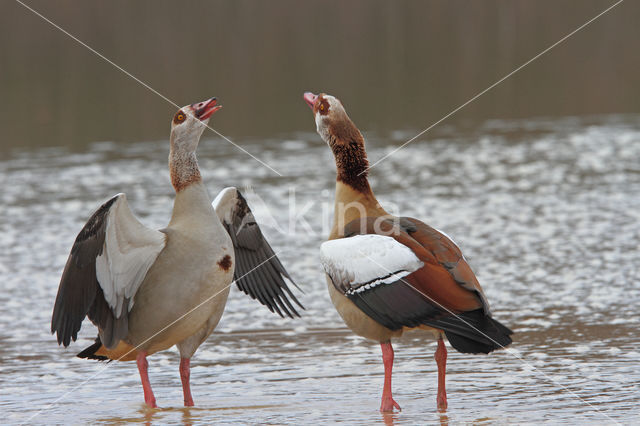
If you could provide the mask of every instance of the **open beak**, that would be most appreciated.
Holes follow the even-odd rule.
[[[195,116],[202,121],[206,120],[217,111],[223,107],[221,105],[217,105],[217,101],[216,96],[205,101],[191,105]]]
[[[318,96],[314,94],[311,92],[305,92],[303,96],[303,97],[305,101],[309,106],[313,111],[313,109],[314,105],[318,97]]]

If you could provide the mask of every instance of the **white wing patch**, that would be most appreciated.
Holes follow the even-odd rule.
[[[361,292],[382,284],[390,284],[406,276],[419,269],[424,265],[409,248],[390,237],[373,234],[369,234],[328,241],[322,244],[320,259],[325,271],[331,278],[336,287],[347,295]]]
[[[231,221],[231,215],[235,206],[237,202],[237,189],[234,187],[227,187],[220,191],[213,201],[212,205],[218,216],[222,222],[227,222],[227,223]]]
[[[116,202],[111,208],[108,213],[104,244],[102,253],[96,258],[96,276],[105,297],[116,318],[120,318],[123,313],[124,305],[128,302],[127,311],[130,311],[134,304],[134,296],[149,270],[164,247],[166,242],[166,235],[159,231],[147,228],[138,221],[132,213],[127,203],[125,194],[120,194]]]

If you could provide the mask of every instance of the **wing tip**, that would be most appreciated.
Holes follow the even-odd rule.
[[[79,358],[95,360],[101,361],[110,360],[107,356],[97,354],[96,352],[98,352],[102,346],[102,344],[99,335],[95,340],[93,344],[83,350],[76,355]]]
[[[443,319],[446,323],[442,328],[445,332],[447,338],[452,346],[457,350],[463,353],[482,353],[487,354],[499,349],[504,349],[513,342],[511,337],[514,333],[512,330],[490,316],[485,316],[481,308],[477,310],[463,313],[455,317],[450,317]]]

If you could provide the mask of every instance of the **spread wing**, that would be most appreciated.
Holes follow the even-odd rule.
[[[52,316],[51,331],[57,334],[58,343],[68,347],[71,340],[75,341],[83,320],[87,315],[91,321],[98,326],[101,340],[107,348],[112,348],[128,334],[128,314],[133,306],[135,294],[150,268],[165,245],[166,237],[164,233],[144,227],[133,215],[128,205],[124,194],[118,194],[101,206],[90,218],[76,238],[61,278]]]
[[[510,330],[491,318],[485,298],[475,276],[455,244],[443,234],[414,219],[399,218],[381,222],[373,218],[356,219],[345,227],[346,238],[329,241],[323,244],[321,250],[322,262],[335,287],[339,290],[366,314],[389,329],[396,330],[406,327],[412,328],[424,325],[443,330],[454,347],[461,352],[486,353],[511,343]]]
[[[233,243],[235,254],[235,266],[234,279],[239,289],[281,316],[287,315],[292,318],[299,315],[291,301],[303,309],[302,305],[293,294],[286,282],[285,278],[297,287],[264,237],[246,201],[240,192],[233,187],[223,189],[213,202],[213,206],[231,238]]]

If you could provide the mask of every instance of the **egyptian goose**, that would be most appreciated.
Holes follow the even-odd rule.
[[[156,408],[156,401],[149,382],[147,356],[177,345],[181,358],[179,369],[183,388],[185,406],[194,406],[189,383],[191,357],[212,332],[222,316],[231,283],[234,279],[243,291],[280,315],[299,316],[289,298],[302,307],[285,282],[284,277],[293,282],[262,234],[244,198],[236,188],[225,188],[212,203],[201,177],[195,153],[200,137],[210,118],[221,107],[212,99],[183,107],[174,116],[171,125],[169,164],[171,181],[176,193],[172,216],[168,226],[160,231],[147,228],[133,216],[124,194],[117,194],[100,207],[90,218],[75,240],[61,278],[52,317],[51,332],[57,334],[58,343],[66,347],[75,339],[86,315],[98,328],[99,335],[95,343],[78,354],[80,358],[122,360],[136,360],[142,383],[146,405]]]
[[[437,405],[440,410],[446,410],[445,374],[447,353],[443,337],[457,350],[464,353],[489,353],[510,344],[512,331],[491,317],[487,300],[475,276],[456,244],[443,233],[416,219],[392,216],[382,208],[373,193],[367,179],[368,165],[363,136],[348,116],[340,101],[331,95],[306,92],[303,97],[313,111],[318,133],[333,151],[337,169],[336,195],[333,226],[328,241],[321,245],[321,261],[326,273],[331,300],[347,326],[358,335],[381,342],[385,376],[380,410],[385,413],[401,407],[393,400],[391,388],[392,367],[394,354],[390,339],[401,335],[406,330],[418,328],[432,332],[437,339],[436,361],[438,368],[438,384]]]

